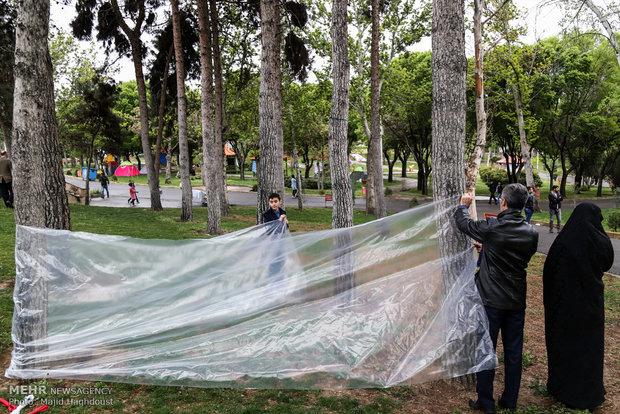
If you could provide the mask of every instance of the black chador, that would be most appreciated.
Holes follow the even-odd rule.
[[[604,345],[604,304],[602,275],[613,265],[614,253],[610,239],[603,230],[602,223],[603,218],[599,206],[585,202],[578,205],[551,247],[545,263],[543,276],[544,290],[545,330],[548,359],[548,376],[547,389],[550,394],[570,408],[589,409],[601,405],[605,399],[603,381]]]

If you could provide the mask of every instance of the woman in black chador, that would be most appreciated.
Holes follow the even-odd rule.
[[[547,389],[550,394],[570,408],[583,409],[590,409],[601,405],[605,399],[603,381],[604,339],[604,306],[602,274],[613,265],[614,253],[610,239],[603,230],[602,223],[603,218],[599,206],[585,202],[578,205],[551,247],[545,263],[543,274],[546,342],[548,358],[548,376]]]

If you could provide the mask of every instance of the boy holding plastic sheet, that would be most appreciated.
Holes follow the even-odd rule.
[[[263,213],[263,219],[264,223],[266,223],[278,220],[280,221],[284,221],[288,228],[288,222],[285,210],[281,208],[282,201],[280,195],[276,193],[272,193],[269,197],[269,202],[270,208]]]
[[[280,207],[282,203],[281,196],[277,193],[272,193],[269,197],[269,202],[270,208],[263,213],[263,220],[266,225],[266,234],[273,239],[277,239],[281,235],[285,234],[288,225],[288,221],[286,217],[286,211]],[[282,280],[282,270],[284,266],[284,251],[280,246],[280,241],[274,240],[269,243],[270,250],[269,254],[272,258],[269,267],[269,278],[271,283],[277,283]]]

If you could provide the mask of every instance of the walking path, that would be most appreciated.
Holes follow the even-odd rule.
[[[110,198],[95,198],[91,200],[91,205],[95,206],[116,207],[129,207],[127,200],[129,196],[127,183],[110,183],[109,187],[110,193]],[[230,205],[256,206],[256,193],[247,191],[246,187],[229,187],[228,196]],[[162,206],[166,208],[181,208],[181,189],[173,187],[161,187],[161,196]],[[538,252],[546,254],[558,233],[549,233],[547,226],[534,225],[539,234]],[[499,213],[499,206],[487,204],[488,197],[478,196],[476,202],[477,210],[480,217],[485,213]],[[387,198],[386,203],[388,212],[399,212],[409,208],[409,199],[403,199]],[[150,195],[148,186],[136,185],[140,202],[139,207],[144,208],[150,208]],[[304,195],[304,207],[325,207],[324,196],[313,195]],[[612,239],[615,255],[615,261],[609,272],[620,276],[620,240]],[[614,199],[591,200],[603,209],[612,208],[616,206]],[[79,178],[65,176],[66,181],[81,187],[85,187],[84,181]],[[365,210],[365,198],[357,197],[354,208],[358,210]],[[563,209],[573,209],[580,202],[576,200],[563,201]],[[295,207],[298,201],[288,194],[284,196],[285,205]],[[413,187],[414,179],[407,179],[405,184],[407,188]],[[193,198],[193,206],[200,207],[202,204],[200,199]],[[91,189],[100,189],[99,182],[90,182]],[[328,207],[333,205],[328,201]]]

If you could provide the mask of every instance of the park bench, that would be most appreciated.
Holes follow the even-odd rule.
[[[325,208],[327,208],[327,202],[332,202],[332,207],[333,205],[333,195],[331,194],[325,194],[324,199],[325,204]]]

